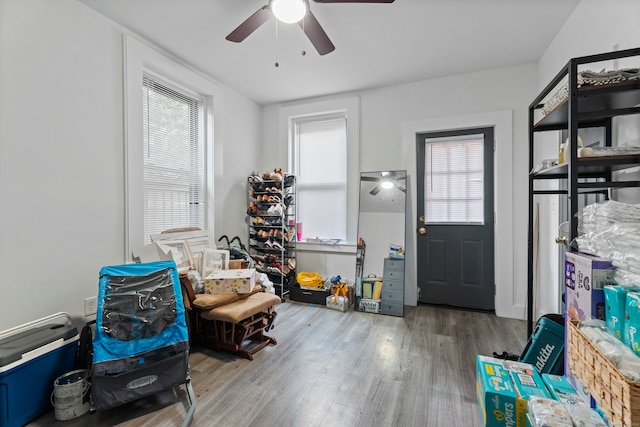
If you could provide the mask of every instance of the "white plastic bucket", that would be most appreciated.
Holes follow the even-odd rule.
[[[90,375],[91,371],[87,369],[82,369],[69,372],[57,378],[54,383],[54,390],[51,397],[51,400],[54,407],[54,415],[56,420],[64,421],[72,419],[86,413],[90,408]]]

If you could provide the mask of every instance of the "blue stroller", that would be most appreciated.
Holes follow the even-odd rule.
[[[189,339],[181,288],[176,264],[172,261],[155,262],[102,267],[100,274],[95,334],[93,339],[92,374],[92,393],[95,410],[105,410],[182,384],[186,384],[190,405],[182,426],[189,425],[195,411],[195,397],[190,380],[188,363],[189,349]]]

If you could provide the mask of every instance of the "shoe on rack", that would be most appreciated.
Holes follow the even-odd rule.
[[[270,179],[272,179],[274,181],[282,181],[282,169],[274,169],[272,173],[270,173]]]
[[[255,172],[253,172],[249,175],[248,180],[250,182],[262,182],[263,180],[263,178]]]
[[[284,175],[283,181],[283,185],[286,187],[289,187],[293,185],[295,178],[295,176],[293,175]]]

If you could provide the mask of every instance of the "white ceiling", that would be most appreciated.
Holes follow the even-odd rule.
[[[298,25],[279,24],[276,38],[275,17],[271,19],[241,43],[228,42],[224,37],[269,0],[78,0],[143,37],[223,84],[243,94],[261,105],[383,86],[537,61],[580,0],[397,0],[391,4],[321,4],[310,1],[312,11],[336,47],[335,51],[323,56],[319,56]]]

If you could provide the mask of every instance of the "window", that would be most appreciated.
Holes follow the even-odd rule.
[[[153,49],[129,35],[124,35],[125,145],[124,155],[125,187],[124,215],[125,231],[124,261],[131,261],[133,253],[150,241],[150,235],[174,227],[195,226],[215,232],[212,228],[216,217],[222,217],[222,204],[207,203],[214,198],[213,171],[215,165],[221,167],[222,147],[213,142],[221,138],[219,127],[214,127],[214,116],[221,115],[223,90],[220,86],[164,54]]]
[[[297,188],[298,196],[296,201],[297,221],[303,223],[303,239],[317,237],[342,239],[341,243],[354,245],[357,239],[359,186],[359,97],[346,97],[279,107],[279,118],[280,140],[289,145],[281,149],[287,150],[289,157],[289,170],[297,176]],[[319,246],[310,243],[307,250],[330,251],[342,249],[325,245]]]
[[[150,243],[150,235],[158,233],[170,228],[193,226],[204,229],[204,185],[204,135],[203,130],[204,116],[202,98],[169,87],[170,85],[145,73],[142,84],[143,90],[142,100],[143,118],[144,215],[144,234],[145,244]]]
[[[425,211],[426,223],[465,223],[484,224],[484,211],[483,152],[484,140],[483,135],[470,135],[447,138],[427,139],[425,149],[425,176],[424,189]]]
[[[303,223],[303,236],[310,238],[320,237],[347,240],[347,121],[344,113],[294,119],[293,124],[295,151],[295,173],[297,177],[297,221]]]

